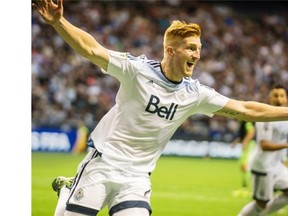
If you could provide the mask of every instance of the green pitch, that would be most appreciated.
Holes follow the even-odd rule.
[[[238,212],[250,199],[249,197],[236,197],[232,195],[233,191],[239,188],[241,184],[239,167],[237,160],[205,159],[201,158],[173,157],[163,157],[159,160],[155,170],[151,177],[152,185],[152,192],[151,203],[154,216],[236,216]],[[51,187],[51,182],[57,175],[74,176],[78,164],[85,155],[78,155],[59,153],[34,153],[32,155],[32,208],[31,206],[32,216],[49,216],[53,215],[57,200],[57,196]],[[96,216],[108,216],[107,209],[105,209]],[[284,215],[288,214],[288,208]],[[280,215],[275,213],[273,216]]]

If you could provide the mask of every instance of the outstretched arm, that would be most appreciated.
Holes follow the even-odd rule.
[[[288,119],[288,107],[281,107],[268,105],[268,104],[251,101],[240,101],[232,99],[229,99],[228,103],[221,109],[214,113],[214,114],[219,115],[230,118],[235,118],[239,120],[250,121],[248,122],[253,122],[280,121],[287,121]]]
[[[65,19],[63,15],[63,0],[57,0],[57,5],[51,0],[36,0],[32,5],[33,9],[37,11],[38,13],[46,23],[54,27],[54,28],[63,39],[77,52],[84,57],[89,59],[92,62],[107,71],[107,69],[109,58],[108,50],[102,46],[88,33],[78,28]]]

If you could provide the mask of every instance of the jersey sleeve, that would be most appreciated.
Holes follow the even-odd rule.
[[[199,103],[198,112],[202,114],[206,115],[210,117],[213,117],[214,114],[213,113],[223,108],[227,103],[229,99],[229,98],[219,93],[212,88],[211,88],[207,86],[203,85],[200,84],[199,91],[199,99],[200,97]]]
[[[109,51],[109,61],[107,71],[103,71],[103,72],[113,76],[121,82],[127,81],[128,82],[132,79],[133,79],[136,74],[140,72],[138,71],[141,70],[145,57],[144,55],[137,57],[135,57],[128,53],[124,52]]]

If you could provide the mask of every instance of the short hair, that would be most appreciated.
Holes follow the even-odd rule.
[[[274,89],[284,89],[287,95],[288,95],[288,91],[286,87],[284,85],[280,84],[274,84],[271,89],[271,91]]]
[[[166,30],[164,34],[164,41],[163,43],[164,47],[167,46],[169,41],[173,41],[173,39],[175,39],[179,38],[183,39],[190,36],[195,36],[200,37],[201,35],[201,29],[199,25],[194,23],[188,23],[188,25],[185,21],[173,20],[170,25]]]

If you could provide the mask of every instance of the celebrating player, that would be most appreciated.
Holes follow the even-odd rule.
[[[56,4],[51,0],[38,0],[31,5],[45,21],[52,26],[65,41],[77,52],[102,69],[103,73],[108,74],[119,80],[120,87],[116,97],[116,103],[98,124],[91,134],[88,144],[95,149],[90,151],[78,167],[78,171],[70,192],[62,185],[71,186],[69,179],[61,177],[56,179],[54,183],[54,189],[60,192],[55,215],[65,215],[69,216],[84,215],[95,215],[107,205],[111,216],[147,216],[151,214],[150,197],[151,191],[150,176],[165,146],[175,131],[189,116],[199,113],[210,116],[217,115],[248,121],[267,121],[288,120],[288,108],[271,106],[263,103],[241,101],[230,99],[192,79],[193,71],[200,57],[201,47],[201,30],[199,25],[182,21],[174,20],[165,32],[163,45],[164,55],[161,61],[150,59],[143,55],[136,57],[126,52],[118,52],[107,49],[96,41],[91,35],[70,23],[63,15],[63,0],[58,0]]]
[[[285,157],[287,156],[288,140],[288,121],[278,121],[274,122],[256,122],[256,142],[257,142],[255,154],[253,154],[251,166],[253,182],[253,197],[255,201],[253,201],[244,206],[239,216],[256,216],[260,215],[263,216],[278,210],[288,204],[288,170],[284,163]],[[269,100],[271,105],[284,107],[287,106],[287,90],[282,86],[278,85],[273,87],[269,95]],[[284,192],[273,198],[274,190],[279,190]]]

